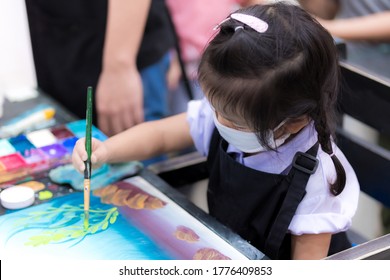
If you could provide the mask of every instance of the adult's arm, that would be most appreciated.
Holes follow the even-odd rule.
[[[108,135],[113,135],[143,121],[143,94],[142,81],[136,65],[138,52],[144,32],[146,22],[148,14],[150,8],[151,0],[134,1],[124,0],[109,0],[108,5],[108,12],[106,32],[103,56],[103,64],[102,71],[99,78],[96,95],[96,103],[98,118],[98,125],[100,129]]]
[[[333,19],[336,15],[340,7],[340,5],[339,0],[298,0],[298,2],[301,6],[303,8],[310,13],[315,16],[324,19]]]
[[[319,19],[319,21],[333,36],[341,38],[347,40],[355,40],[378,41],[390,41],[390,11],[386,11],[373,14],[351,18],[342,19],[326,20]]]

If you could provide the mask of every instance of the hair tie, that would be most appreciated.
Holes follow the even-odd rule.
[[[242,26],[236,26],[234,30],[235,30],[235,32],[240,29],[244,29],[244,27]]]
[[[333,152],[328,156],[332,157],[335,156],[335,153]]]
[[[214,30],[219,29],[222,24],[231,19],[234,19],[250,27],[259,33],[263,33],[267,31],[268,27],[268,24],[264,21],[254,16],[249,15],[240,13],[233,13],[227,18],[222,21],[216,26],[215,25]],[[234,29],[237,30],[237,27]],[[239,27],[243,28],[242,26]]]

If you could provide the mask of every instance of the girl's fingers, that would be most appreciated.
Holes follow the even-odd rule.
[[[83,172],[85,168],[84,163],[79,156],[76,155],[76,153],[73,153],[72,158],[72,162],[73,166],[80,172]]]
[[[85,150],[85,140],[86,139],[82,138],[77,141],[73,150],[72,157],[72,163],[75,168],[80,172],[83,172],[85,168],[84,163],[84,162],[87,158],[87,154]]]
[[[91,163],[93,164],[97,164],[98,160],[97,162],[97,158],[94,153],[93,155],[92,153],[91,158]]]
[[[85,146],[85,138],[80,138],[76,143],[73,151],[72,158],[72,162],[74,166],[78,171],[82,173],[85,169],[85,162],[88,158],[87,151],[86,153]],[[91,166],[95,169],[101,166],[102,162],[100,162],[99,158],[99,149],[101,146],[101,142],[98,140],[93,138],[92,141],[92,149],[91,162],[93,166]]]
[[[84,173],[85,168],[85,164],[83,161],[79,166],[78,170],[82,173],[83,171]]]

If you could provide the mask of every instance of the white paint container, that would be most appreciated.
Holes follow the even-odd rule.
[[[0,194],[0,200],[1,204],[4,208],[11,209],[19,209],[27,207],[33,204],[35,200],[35,194],[33,190],[31,188],[22,186],[14,186],[4,189]]]

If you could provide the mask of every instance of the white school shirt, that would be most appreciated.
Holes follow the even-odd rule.
[[[336,233],[347,230],[351,225],[351,220],[357,209],[360,187],[355,173],[351,166],[339,148],[333,142],[333,150],[336,155],[344,167],[346,174],[346,185],[342,193],[337,196],[330,194],[330,183],[335,181],[336,175],[336,171],[330,156],[319,147],[317,157],[319,163],[316,172],[310,176],[309,180],[306,187],[306,194],[299,205],[293,218],[289,226],[289,232],[295,235],[308,234],[331,233]],[[243,153],[233,146],[229,144],[227,152],[235,155],[237,161],[246,166],[260,171],[277,174],[285,174],[287,169],[291,164],[294,156],[297,151],[305,152],[313,146],[317,141],[317,134],[312,123],[303,129],[292,139],[287,143],[278,148],[278,152],[272,151],[267,151],[243,158]],[[211,137],[215,127],[213,120],[212,110],[207,100],[204,97],[202,100],[190,101],[188,105],[187,114],[187,120],[190,126],[190,132],[197,150],[204,156],[208,155]]]

